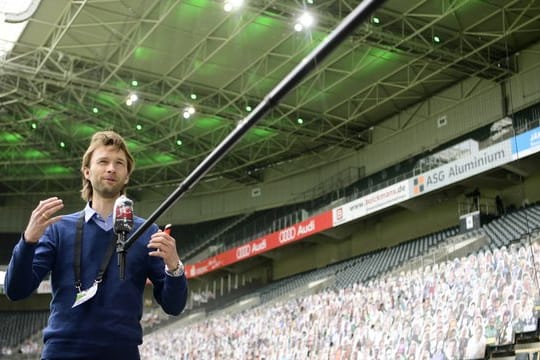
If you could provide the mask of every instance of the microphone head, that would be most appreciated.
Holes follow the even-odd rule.
[[[113,217],[113,227],[115,233],[126,233],[130,232],[133,228],[133,201],[129,199],[124,195],[123,195],[116,199],[114,206]]]

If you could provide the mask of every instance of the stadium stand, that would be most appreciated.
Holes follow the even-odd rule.
[[[288,279],[263,291],[265,300],[256,307],[237,313],[222,312],[197,323],[185,325],[180,322],[176,332],[174,326],[146,337],[141,350],[145,358],[175,359],[182,358],[213,359],[229,358],[246,359],[258,358],[279,359],[331,358],[336,359],[431,359],[435,358],[460,359],[484,358],[487,346],[512,344],[516,332],[537,330],[538,295],[534,262],[539,260],[540,247],[536,241],[532,246],[527,244],[477,252],[466,257],[452,259],[417,270],[371,277],[355,275],[365,273],[374,258],[392,254],[382,252],[346,262],[305,276]],[[311,279],[329,275],[333,272],[338,279],[333,286],[316,293],[290,299],[286,294],[309,283]]]

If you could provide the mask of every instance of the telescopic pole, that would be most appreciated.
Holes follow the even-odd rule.
[[[302,60],[262,101],[209,155],[202,161],[152,214],[146,219],[144,223],[133,232],[126,242],[124,252],[128,249],[139,236],[145,231],[167,210],[205,175],[210,169],[214,167],[223,156],[227,154],[248,130],[252,127],[291,90],[312,70],[321,64],[321,63],[358,25],[365,21],[385,0],[364,0],[326,37],[324,41]]]

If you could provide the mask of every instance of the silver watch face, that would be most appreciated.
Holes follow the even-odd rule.
[[[181,275],[184,273],[185,267],[184,269],[184,264],[181,262],[179,262],[177,271],[175,272],[177,275]]]
[[[170,272],[175,276],[180,276],[184,274],[184,266],[182,262],[180,260],[176,269],[177,270]]]
[[[184,264],[180,261],[179,261],[177,266],[175,270],[169,270],[167,266],[165,266],[165,270],[168,275],[176,277],[183,275],[185,270]]]

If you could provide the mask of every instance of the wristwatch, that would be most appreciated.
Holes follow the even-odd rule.
[[[165,264],[165,270],[166,274],[172,277],[179,277],[183,275],[184,275],[184,265],[179,259],[176,268],[177,269],[171,270]]]

